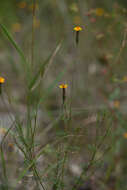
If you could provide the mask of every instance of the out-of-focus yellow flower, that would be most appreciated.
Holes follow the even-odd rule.
[[[127,138],[127,133],[126,131],[123,135],[124,138]]]
[[[115,109],[116,107],[118,109],[120,107],[120,103],[117,99],[116,101],[114,101],[113,105]]]
[[[66,84],[62,84],[58,86],[60,87],[58,88],[65,89],[69,86]]]
[[[4,135],[7,131],[5,128],[0,128],[0,135]]]
[[[74,29],[76,32],[81,31],[82,31],[82,27],[78,26],[74,27]]]
[[[9,152],[13,152],[14,150],[14,144],[10,143],[8,145],[8,150]]]
[[[96,8],[95,13],[97,16],[103,16],[104,14],[104,9],[102,8]]]
[[[24,1],[22,1],[18,3],[17,6],[22,9],[24,9],[26,6],[26,2]]]
[[[28,9],[31,11],[33,11],[34,7],[37,11],[39,9],[39,5],[37,4],[38,3],[34,4],[33,3],[29,5]]]
[[[0,77],[0,84],[4,83],[5,81],[6,80],[2,77]]]
[[[124,76],[122,80],[123,82],[127,82],[127,76]]]
[[[78,8],[77,3],[72,3],[70,6],[70,10],[74,12],[78,12]]]
[[[34,28],[39,28],[40,26],[40,20],[36,18],[34,18],[33,23]]]
[[[15,32],[20,32],[21,30],[21,24],[19,23],[14,23],[12,26],[12,31]]]

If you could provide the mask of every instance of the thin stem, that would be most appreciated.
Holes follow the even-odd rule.
[[[36,0],[33,0],[33,4],[32,15],[32,40],[31,53],[31,65],[33,69],[34,61],[34,47],[35,39],[35,35],[34,24],[35,20],[36,6]]]

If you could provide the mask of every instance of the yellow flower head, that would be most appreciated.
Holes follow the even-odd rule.
[[[95,13],[97,16],[103,16],[104,14],[104,9],[102,8],[96,8]]]
[[[73,28],[75,29],[73,30],[78,31],[82,31],[82,28],[79,26],[77,26]]]
[[[18,6],[19,8],[24,9],[26,6],[26,2],[24,1],[20,2],[19,1]]]
[[[5,81],[6,80],[2,77],[0,77],[0,84],[4,83]]]
[[[117,110],[120,106],[120,102],[117,100],[115,100],[113,104],[114,104],[114,108],[117,108]]]
[[[28,7],[30,11],[34,11],[32,10],[34,9],[38,10],[39,9],[39,5],[37,3],[35,4],[31,3],[33,4],[29,5],[29,7]]]
[[[58,86],[60,87],[58,88],[65,89],[69,86],[66,84],[62,84]]]
[[[127,138],[127,133],[126,131],[123,135],[124,138]]]
[[[127,82],[127,76],[124,76],[123,78],[123,82]]]
[[[21,24],[19,23],[14,23],[12,26],[12,31],[15,32],[20,32],[21,30]]]
[[[4,135],[7,131],[5,128],[0,128],[0,135]]]
[[[13,152],[14,150],[14,144],[10,143],[8,145],[8,150],[9,152]]]

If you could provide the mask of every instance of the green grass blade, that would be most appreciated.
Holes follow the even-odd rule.
[[[38,85],[35,84],[37,84],[40,77],[42,78],[45,73],[46,70],[49,65],[52,64],[52,63],[54,59],[54,58],[59,50],[61,46],[62,42],[60,42],[56,47],[55,49],[47,59],[41,64],[39,69],[38,70],[38,71],[31,82],[29,86],[29,88],[30,90],[34,88],[34,87]]]
[[[2,164],[1,164],[3,171],[4,178],[7,180],[6,169],[6,164],[4,154],[3,149],[2,147],[0,152],[1,156],[1,160]]]
[[[17,44],[13,38],[11,34],[7,29],[8,28],[4,27],[6,26],[0,23],[0,27],[3,33],[11,43],[18,53],[22,61],[23,62],[21,62],[23,67],[27,67],[28,65],[28,64],[25,57],[23,52],[19,46]]]
[[[37,154],[35,158],[29,163],[28,167],[23,170],[20,174],[17,179],[17,184],[21,179],[22,181],[22,179],[27,173],[31,167],[35,164],[37,160],[44,152],[44,148],[39,152],[41,153]]]

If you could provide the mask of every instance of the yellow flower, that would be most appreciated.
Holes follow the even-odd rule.
[[[9,152],[13,152],[14,150],[14,144],[10,143],[8,145],[8,150]]]
[[[127,76],[124,76],[123,78],[123,82],[127,82]]]
[[[6,80],[2,77],[0,77],[0,84],[4,83],[5,81]]]
[[[66,84],[62,84],[58,86],[60,87],[58,88],[65,89],[69,86]]]
[[[33,11],[34,7],[37,11],[39,9],[39,5],[37,3],[35,4],[31,3],[33,4],[29,5],[29,7],[28,7],[30,11]]]
[[[7,131],[5,128],[0,128],[0,135],[4,135]]]
[[[15,32],[20,32],[21,28],[21,24],[19,23],[14,23],[12,26],[12,31]]]
[[[97,16],[103,16],[104,14],[104,9],[102,8],[96,8],[95,13]]]
[[[19,1],[18,6],[19,8],[24,9],[26,6],[26,2],[24,1],[20,2]]]
[[[77,26],[73,28],[75,29],[73,30],[78,31],[82,31],[82,28],[79,26]]]
[[[122,135],[124,136],[122,137],[127,138],[127,132]]]
[[[115,108],[119,108],[120,104],[121,103],[117,100],[115,101],[114,102],[114,106]]]

